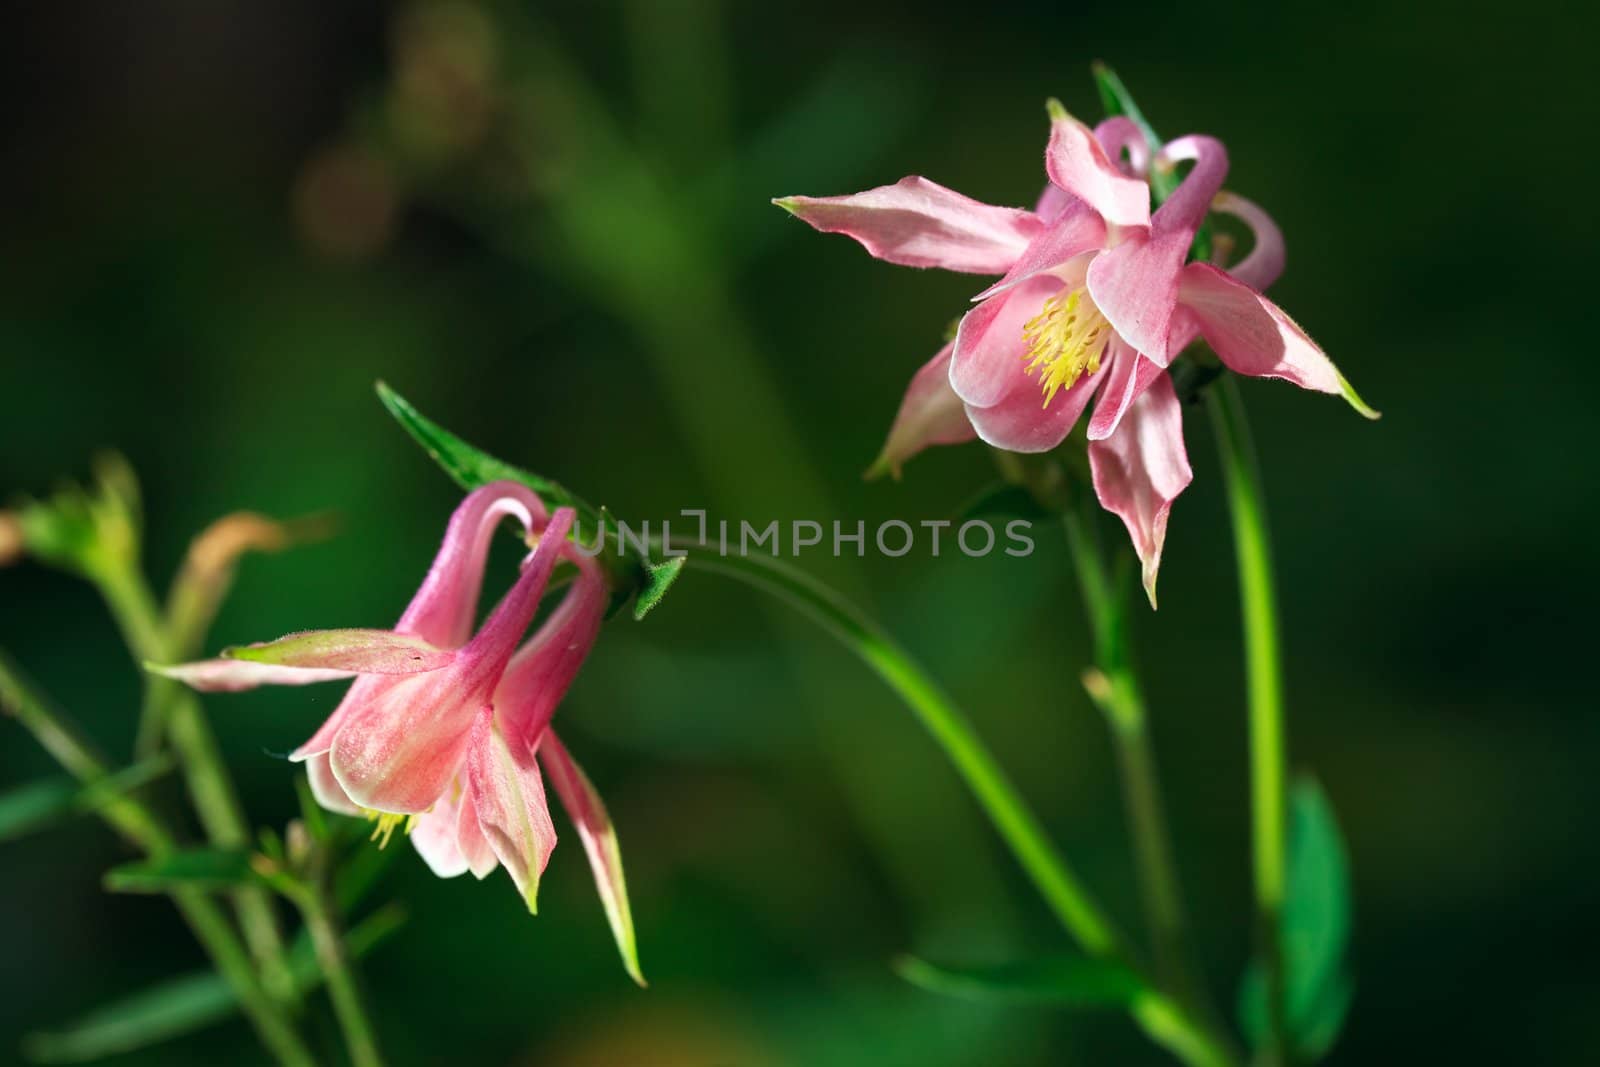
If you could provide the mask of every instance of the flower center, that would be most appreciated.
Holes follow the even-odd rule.
[[[1075,289],[1067,293],[1059,293],[1046,300],[1040,312],[1024,325],[1022,333],[1029,346],[1023,358],[1028,361],[1025,372],[1030,375],[1038,369],[1046,408],[1059,390],[1070,387],[1084,374],[1098,371],[1110,331],[1110,325],[1091,300],[1086,299],[1083,289]]]
[[[404,833],[410,834],[414,828],[419,817],[415,814],[402,814],[383,812],[370,809],[362,809],[365,817],[376,824],[369,840],[378,841],[380,849],[386,847],[395,829],[404,822]]]

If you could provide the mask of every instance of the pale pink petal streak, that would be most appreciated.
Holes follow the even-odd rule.
[[[264,685],[303,685],[352,678],[355,672],[344,670],[315,669],[259,663],[230,659],[214,659],[169,666],[146,664],[147,669],[154,673],[174,679],[202,692],[234,692],[248,690]]]
[[[1228,367],[1247,376],[1284,379],[1307,389],[1336,394],[1342,392],[1340,374],[1323,352],[1279,307],[1259,293],[1210,264],[1190,263],[1183,271],[1180,298],[1186,309],[1195,316],[1201,333]]]
[[[1017,378],[1022,380],[996,404],[985,408],[968,405],[967,415],[980,438],[992,446],[1013,452],[1036,453],[1048,451],[1059,445],[1071,431],[1106,371],[1104,364],[1097,372],[1084,375],[1071,386],[1057,392],[1046,405],[1043,393],[1036,379],[1022,376],[1022,365],[1019,359]]]

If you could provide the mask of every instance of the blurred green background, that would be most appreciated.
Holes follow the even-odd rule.
[[[1573,8],[1441,4],[1258,8],[984,4],[978,11],[821,0],[801,8],[686,0],[624,4],[193,3],[33,5],[6,35],[6,253],[0,272],[0,494],[45,491],[108,446],[128,454],[147,488],[149,567],[163,586],[193,532],[230,509],[341,514],[336,540],[245,564],[213,646],[315,626],[387,624],[416,587],[456,493],[388,419],[370,389],[382,377],[447,426],[636,520],[699,506],[730,520],[948,518],[994,474],[977,446],[922,455],[899,484],[861,482],[907,381],[975,289],[971,279],[892,268],[786,217],[770,196],[850,192],[917,172],[989,202],[1029,204],[1041,186],[1046,96],[1097,115],[1088,61],[1112,61],[1163,132],[1214,132],[1230,145],[1231,185],[1273,211],[1289,238],[1290,270],[1273,292],[1386,415],[1367,425],[1334,399],[1246,382],[1264,465],[1281,577],[1294,762],[1319,774],[1342,819],[1355,872],[1357,1002],[1334,1062],[1599,1063],[1594,756],[1600,749],[1591,683],[1593,340],[1593,26]],[[1123,1018],[948,1002],[904,986],[886,965],[901,950],[979,963],[1065,947],[1061,936],[927,737],[894,698],[824,634],[724,579],[690,573],[645,623],[613,622],[560,713],[565,738],[607,797],[624,846],[648,993],[623,976],[574,834],[557,849],[533,920],[506,879],[438,882],[404,846],[377,899],[402,898],[413,920],[364,967],[389,1052],[397,1063],[702,1066],[1166,1063]],[[1062,541],[1043,526],[1034,558],[803,559],[872,610],[962,702],[1119,922],[1140,919],[1109,741],[1076,680],[1090,652]],[[1210,426],[1197,410],[1185,422],[1196,481],[1174,508],[1158,615],[1139,610],[1138,643],[1183,873],[1212,988],[1228,1004],[1249,952],[1246,758],[1232,556]],[[86,821],[0,849],[0,1062],[30,1032],[202,961],[172,910],[158,899],[104,895],[97,881],[126,852],[101,826]],[[89,587],[25,564],[0,573],[0,642],[113,752],[132,745],[140,678]],[[311,733],[338,694],[317,688],[210,698],[207,704],[255,820],[280,827],[295,811],[287,751]],[[235,1021],[119,1063],[258,1062],[247,1029]],[[0,785],[49,772],[33,741],[6,725]]]

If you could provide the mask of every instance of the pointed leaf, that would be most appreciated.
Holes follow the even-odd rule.
[[[0,842],[17,838],[73,815],[92,812],[116,797],[144,785],[172,768],[170,757],[160,757],[125,768],[87,785],[68,777],[46,779],[17,788],[0,797]]]
[[[900,977],[930,992],[977,1000],[1062,1004],[1083,1007],[1124,1006],[1133,1002],[1145,988],[1132,969],[1113,961],[1076,956],[1045,957],[996,966],[958,968],[942,967],[912,956],[902,956],[893,964]]]
[[[233,990],[221,976],[209,971],[180,976],[103,1006],[58,1029],[31,1034],[23,1040],[24,1056],[38,1063],[80,1063],[141,1049],[194,1031],[228,1018],[240,1009]],[[390,905],[350,928],[345,941],[353,957],[365,956],[399,927],[405,918],[399,908]],[[323,982],[310,939],[302,933],[288,951],[288,965],[297,990],[304,995]]]
[[[512,480],[532,488],[550,508],[573,507],[577,514],[571,536],[580,545],[600,545],[598,558],[614,580],[613,588],[631,586],[641,599],[635,610],[636,620],[655,607],[683,565],[671,559],[659,564],[651,563],[648,553],[630,545],[619,545],[615,522],[607,513],[588,504],[560,484],[503,461],[475,447],[421,414],[397,392],[380,380],[376,387],[381,402],[401,426],[458,485],[469,491],[498,480]]]
[[[1285,1010],[1288,1033],[1301,1058],[1314,1061],[1333,1047],[1354,991],[1345,966],[1351,927],[1349,872],[1345,849],[1329,802],[1315,779],[1301,778],[1291,793],[1290,849],[1286,900],[1282,920],[1281,947],[1285,972]],[[1239,999],[1240,1024],[1254,1047],[1264,1039],[1267,1025],[1266,976],[1259,964],[1252,964],[1241,983]]]
[[[107,872],[103,879],[104,887],[111,892],[142,893],[165,893],[180,889],[225,890],[251,884],[271,884],[287,876],[264,856],[244,850],[194,849],[170,854],[119,866]]]

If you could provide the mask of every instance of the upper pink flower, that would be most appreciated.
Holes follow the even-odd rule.
[[[474,491],[457,508],[431,569],[394,629],[312,631],[232,650],[224,658],[161,669],[202,690],[237,690],[263,684],[297,684],[352,677],[356,680],[324,725],[290,757],[306,763],[313,794],[329,810],[374,818],[383,839],[403,821],[414,845],[437,875],[451,877],[471,870],[479,879],[503,864],[533,911],[540,877],[556,842],[540,769],[541,762],[579,831],[626,966],[641,983],[620,858],[609,817],[593,787],[550,728],[551,717],[597,637],[610,595],[600,567],[566,540],[575,515],[566,507],[549,516],[536,494],[514,482],[497,482]],[[491,536],[505,516],[514,516],[533,545],[516,581],[475,635],[473,629]],[[577,568],[563,600],[521,647],[558,560]]]
[[[1358,409],[1370,414],[1323,352],[1260,290],[1276,279],[1284,264],[1281,234],[1261,209],[1220,189],[1228,168],[1225,148],[1213,138],[1193,134],[1168,143],[1152,161],[1151,148],[1130,120],[1114,117],[1092,131],[1051,102],[1052,130],[1044,158],[1049,184],[1033,211],[985,205],[918,177],[856,195],[823,198],[791,197],[776,202],[820,230],[850,235],[876,257],[905,265],[1001,276],[961,319],[956,335],[914,378],[875,470],[896,470],[907,457],[929,445],[979,438],[1016,453],[1050,451],[1062,442],[1097,395],[1087,431],[1093,479],[1102,504],[1122,518],[1139,553],[1151,602],[1171,503],[1192,478],[1182,438],[1181,410],[1165,368],[1197,336],[1205,338],[1229,368],[1250,376],[1282,378],[1308,389],[1345,395]],[[1252,253],[1231,270],[1185,260],[1197,229],[1210,209],[1235,214],[1254,230]],[[1171,167],[1190,160],[1193,164],[1178,188],[1152,216],[1146,174],[1150,166]]]

